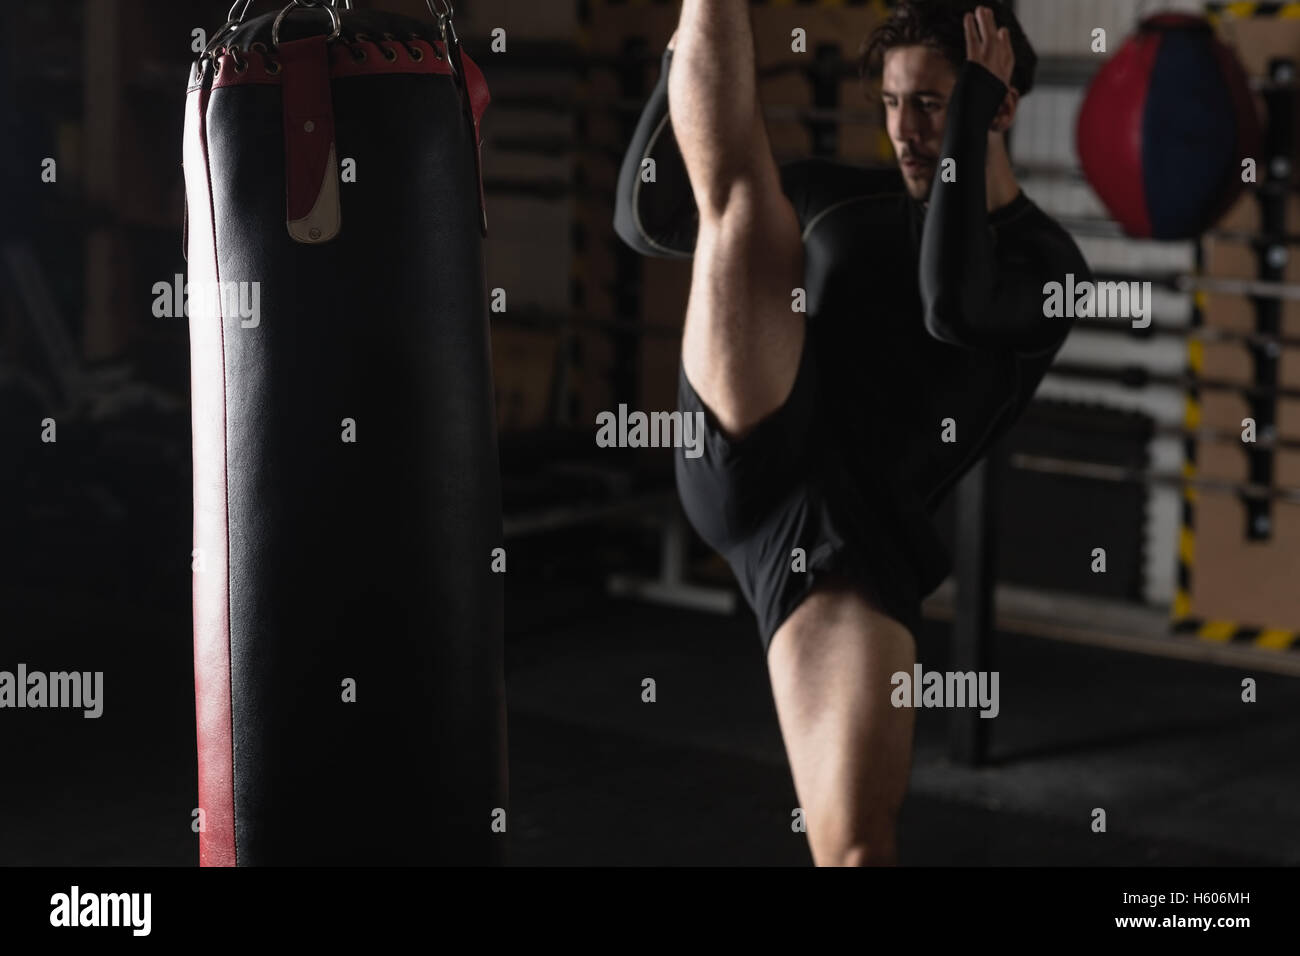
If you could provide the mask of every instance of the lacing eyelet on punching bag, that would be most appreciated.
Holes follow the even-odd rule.
[[[431,41],[427,41],[418,34],[410,33],[409,39],[416,41],[428,42],[437,60],[442,61],[443,57],[436,44]],[[417,46],[414,51],[418,51],[420,55],[416,57],[414,52],[412,54],[417,61],[423,59],[423,52]]]
[[[258,52],[264,55],[268,52],[266,45],[260,41],[256,41],[250,44],[250,49]]]
[[[396,50],[377,41],[376,41],[382,54],[388,62],[395,62],[397,58]],[[392,33],[388,32],[381,33],[382,40],[388,43],[393,43],[396,39]]]
[[[368,57],[365,47],[358,45],[364,42],[371,42],[369,35],[363,32],[358,32],[353,35],[353,40],[356,45],[349,44],[349,49],[355,62],[364,62]]]
[[[404,44],[407,51],[412,60],[416,62],[421,62],[424,58],[423,52],[420,48]]]
[[[240,61],[237,49],[232,47],[229,51],[236,74],[240,74],[245,73],[249,65],[248,61]]]
[[[267,73],[271,75],[278,75],[282,69],[282,68],[278,62],[267,57],[265,66]]]

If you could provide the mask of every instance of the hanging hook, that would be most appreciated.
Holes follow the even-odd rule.
[[[426,0],[426,4],[431,14],[437,19],[440,34],[444,43],[446,42],[448,26],[454,16],[454,8],[450,0]]]
[[[279,44],[279,31],[282,23],[289,13],[295,8],[309,9],[314,8],[322,9],[328,13],[331,21],[332,31],[327,38],[327,42],[337,39],[341,32],[341,19],[334,5],[320,2],[322,0],[292,0],[279,13],[273,23],[272,30],[272,46],[278,48]]]

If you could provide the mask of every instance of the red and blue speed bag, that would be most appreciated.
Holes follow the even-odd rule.
[[[1260,127],[1245,73],[1231,50],[1218,41],[1208,21],[1192,15],[1162,14],[1148,18],[1094,77],[1083,102],[1076,128],[1077,149],[1086,178],[1114,219],[1131,237],[1167,240],[1189,239],[1200,234],[1223,215],[1242,191],[1243,159],[1258,158]]]

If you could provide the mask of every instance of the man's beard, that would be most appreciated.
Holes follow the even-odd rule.
[[[937,168],[937,159],[918,155],[906,149],[899,157],[900,170],[903,174],[906,188],[913,199],[923,202],[929,200]],[[928,174],[923,177],[907,171],[904,164],[910,161],[919,161],[925,164],[922,168],[924,172]]]
[[[932,192],[935,176],[930,176],[924,179],[920,179],[904,175],[905,186],[911,198],[920,202],[928,202]]]

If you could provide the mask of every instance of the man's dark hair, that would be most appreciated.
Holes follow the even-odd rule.
[[[992,9],[997,26],[1008,28],[1015,58],[1011,84],[1023,97],[1032,90],[1038,59],[1015,15],[1001,0],[900,0],[887,19],[864,42],[859,59],[859,72],[863,79],[880,76],[885,53],[894,48],[908,46],[926,46],[938,50],[959,72],[966,60],[966,44],[963,20],[965,14],[983,5]]]

